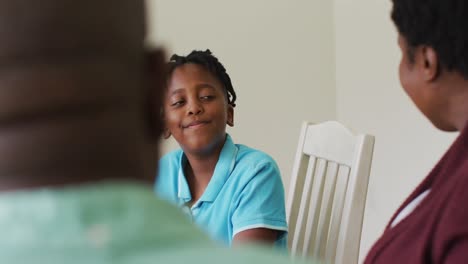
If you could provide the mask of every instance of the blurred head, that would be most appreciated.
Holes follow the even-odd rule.
[[[169,63],[167,79],[167,92],[163,108],[165,127],[165,137],[173,136],[186,154],[209,155],[221,150],[226,136],[226,125],[233,126],[236,95],[233,89],[230,78],[222,64],[208,51],[194,51],[187,56],[173,55]]]
[[[468,29],[468,6],[464,0],[393,0],[393,9],[391,15],[399,33],[399,44],[402,51],[402,57],[400,65],[400,79],[402,86],[417,106],[432,122],[435,126],[443,130],[453,130],[457,129],[450,122],[448,116],[451,100],[455,92],[454,84],[468,80],[468,37],[466,33]]]
[[[56,185],[113,178],[149,181],[153,180],[157,158],[157,139],[161,131],[161,121],[158,114],[161,106],[162,90],[163,57],[160,51],[147,51],[144,46],[145,29],[144,0],[0,0],[0,113],[0,152],[3,157],[0,161],[0,185],[4,188],[22,188],[46,185]]]

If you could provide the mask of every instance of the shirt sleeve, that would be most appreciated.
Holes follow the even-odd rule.
[[[233,237],[238,233],[249,229],[260,228],[265,228],[280,231],[281,234],[278,239],[284,236],[287,232],[287,228],[285,208],[284,189],[278,167],[271,161],[257,164],[252,171],[253,175],[245,185],[237,199],[235,209],[233,213],[231,221],[233,228]]]

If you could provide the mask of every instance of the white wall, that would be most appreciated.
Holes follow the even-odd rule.
[[[236,127],[229,130],[237,142],[259,148],[270,154],[277,160],[287,185],[302,120],[320,121],[330,119],[337,119],[358,131],[366,131],[376,136],[375,152],[371,176],[362,237],[361,260],[382,231],[392,214],[407,195],[428,172],[456,135],[439,132],[422,116],[400,87],[397,71],[400,56],[394,27],[389,17],[391,1],[385,0],[314,0],[299,0],[293,1],[271,0],[239,1],[213,0],[183,1],[179,0],[148,0],[151,8],[151,30],[150,41],[162,43],[172,52],[185,54],[194,49],[211,49],[225,65],[232,79],[238,98],[236,113]],[[165,145],[168,150],[175,146],[174,142]]]
[[[287,185],[302,120],[321,120],[334,119],[336,115],[335,101],[333,28],[331,12],[333,3],[327,0],[314,1],[302,0],[294,1],[272,0],[239,1],[213,0],[183,1],[179,0],[149,0],[151,11],[151,30],[150,41],[162,43],[169,49],[168,53],[186,54],[195,49],[211,49],[224,65],[230,75],[238,98],[235,110],[235,127],[228,130],[236,142],[260,149],[270,154],[277,161],[283,176],[285,185]],[[167,149],[171,149],[177,145],[172,141],[164,145]]]
[[[361,259],[380,234],[395,210],[417,184],[423,179],[450,144],[456,134],[438,132],[432,125],[417,109],[401,88],[398,78],[398,68],[400,53],[397,43],[397,34],[389,15],[391,8],[391,1],[362,0],[358,1],[344,0],[335,0],[336,75],[337,93],[337,116],[339,120],[352,127],[361,131],[367,131],[376,136],[376,142],[365,215],[361,246]]]

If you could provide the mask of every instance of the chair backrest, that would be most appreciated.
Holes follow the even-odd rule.
[[[303,122],[293,168],[287,202],[287,212],[289,228],[289,238],[288,243],[292,257],[301,257],[312,256],[328,263],[358,263],[361,231],[374,145],[374,136],[362,134],[355,134],[336,121],[330,121],[319,124]]]

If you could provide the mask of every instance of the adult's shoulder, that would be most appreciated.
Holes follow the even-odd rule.
[[[444,225],[444,228],[455,230],[461,230],[467,234],[468,234],[468,210],[465,209],[468,198],[468,158],[464,158],[463,162],[457,169],[453,171],[453,175],[450,175],[450,181],[442,187],[441,191],[446,195],[444,200],[439,201],[445,208],[443,214],[443,222],[447,221],[447,225]],[[437,188],[438,186],[433,187]]]
[[[466,204],[468,200],[468,162],[465,161],[453,175],[455,180],[445,192],[449,193],[449,198],[439,202],[444,203],[444,207],[440,221],[437,226],[437,231],[435,235],[435,255],[441,259],[445,259],[447,262],[454,263],[463,263],[468,257],[468,210],[466,210]]]
[[[235,264],[239,263],[252,264],[262,263],[277,264],[290,264],[294,263],[299,264],[303,264],[307,263],[312,264],[316,263],[313,259],[299,260],[293,261],[288,255],[277,252],[269,248],[265,248],[255,245],[249,245],[249,247],[242,246],[235,248],[210,247],[202,246],[188,247],[184,248],[184,254],[174,254],[174,251],[165,251],[168,253],[157,257],[159,261],[166,263],[180,264],[189,262],[194,263],[200,263],[209,264],[214,263]]]

